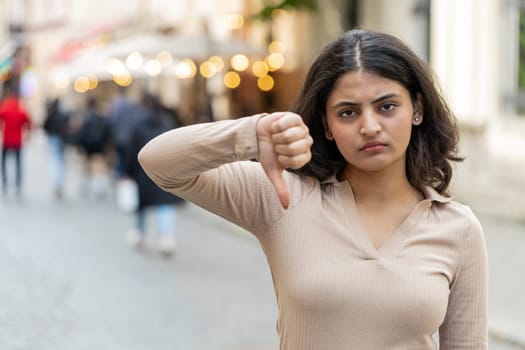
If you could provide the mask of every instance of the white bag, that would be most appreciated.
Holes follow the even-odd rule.
[[[125,178],[117,182],[116,191],[116,197],[117,205],[119,209],[125,212],[133,212],[138,208],[139,202],[138,188],[136,183],[133,179]]]

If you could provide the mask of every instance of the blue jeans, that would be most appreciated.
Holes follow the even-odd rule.
[[[51,178],[53,189],[56,191],[61,191],[63,187],[64,181],[64,149],[65,145],[63,140],[60,136],[54,135],[50,135],[48,139],[49,144],[51,172]]]
[[[174,235],[176,226],[176,211],[175,206],[169,204],[160,205],[151,207],[154,211],[155,216],[156,220],[156,225],[157,231],[159,235]],[[142,234],[144,234],[146,229],[146,209],[144,208],[138,210],[136,214],[136,229]]]
[[[22,180],[21,153],[21,149],[19,148],[3,147],[2,150],[1,168],[2,182],[2,188],[4,193],[6,193],[8,181],[7,176],[8,171],[7,170],[7,159],[8,155],[13,155],[15,158],[15,181],[17,193],[20,194],[21,190]]]

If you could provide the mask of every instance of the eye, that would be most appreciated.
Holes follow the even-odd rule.
[[[382,105],[381,104],[381,109],[387,112],[393,111],[397,105],[395,103],[389,102]]]
[[[356,116],[357,114],[357,112],[351,109],[347,109],[339,112],[339,116],[343,118],[352,118]]]

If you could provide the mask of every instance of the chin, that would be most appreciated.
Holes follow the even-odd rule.
[[[360,171],[367,172],[381,172],[390,169],[395,169],[399,168],[404,170],[405,166],[405,157],[393,157],[383,154],[372,157],[368,157],[364,158],[358,157],[351,159],[347,159],[348,164],[353,168]]]
[[[380,172],[385,170],[389,168],[392,164],[387,162],[381,161],[370,161],[366,162],[355,162],[349,163],[351,167],[357,170],[364,172]]]
[[[368,166],[364,167],[359,167],[360,170],[366,172],[381,172],[387,169],[389,167],[385,166]]]

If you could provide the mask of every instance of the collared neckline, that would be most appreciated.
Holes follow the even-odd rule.
[[[453,197],[448,197],[440,194],[433,188],[429,186],[424,186],[421,191],[426,199],[432,202],[447,203],[453,200]],[[335,174],[325,179],[320,182],[322,184],[338,184],[343,183],[348,181],[345,180],[340,182],[337,178]]]
[[[441,203],[447,203],[453,200],[453,197],[448,197],[440,194],[433,188],[429,186],[424,186],[422,190],[423,194],[424,194],[425,198],[431,201],[435,201]]]

